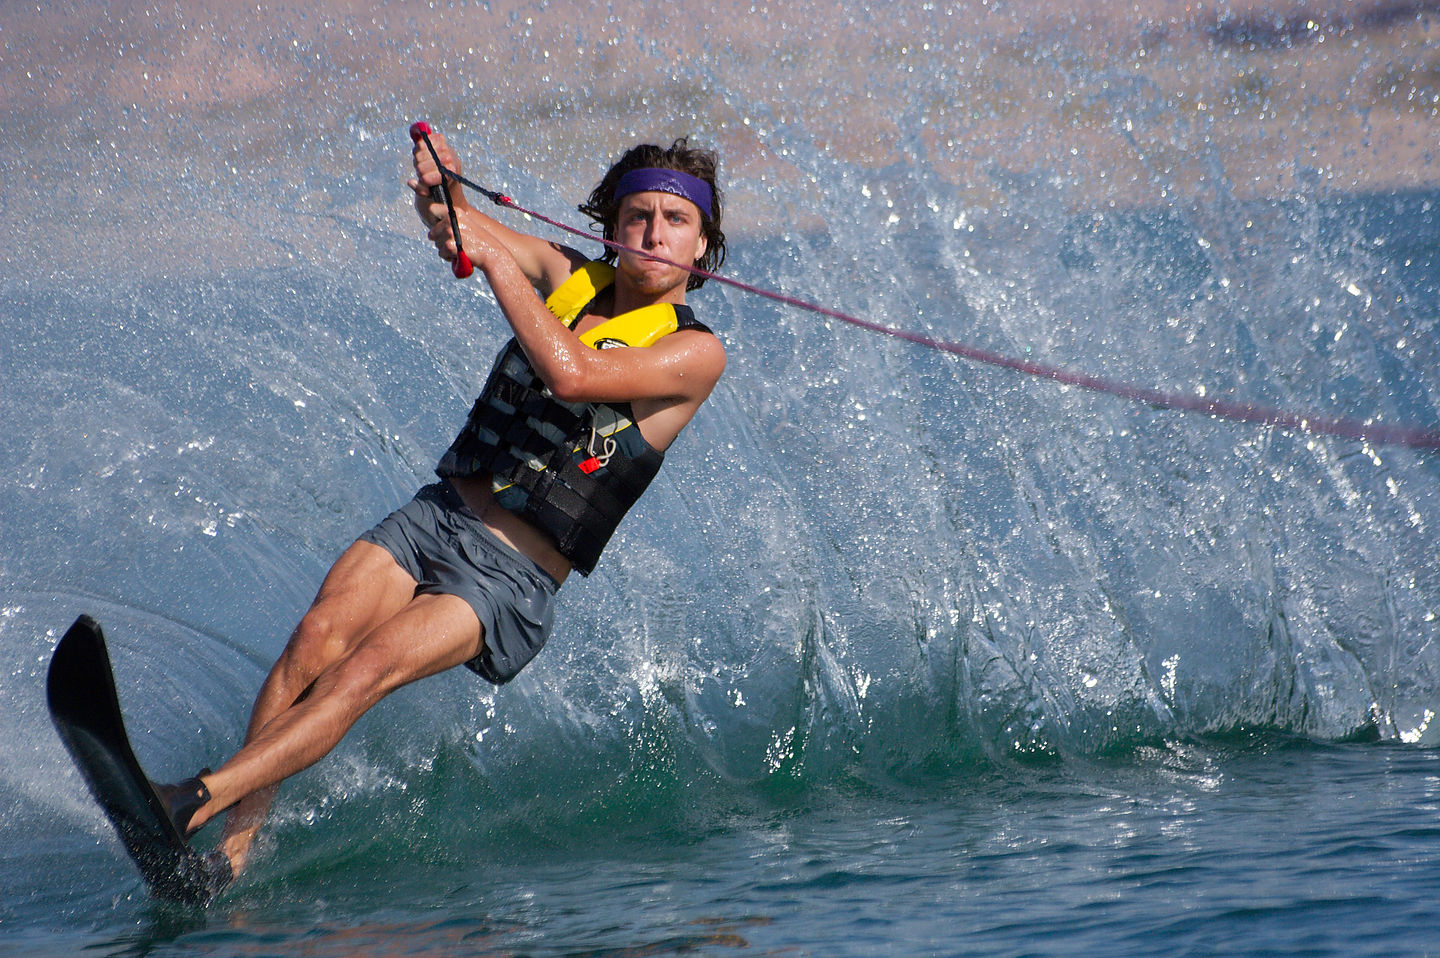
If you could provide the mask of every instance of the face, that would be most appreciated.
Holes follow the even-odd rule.
[[[703,232],[703,219],[698,207],[689,200],[666,192],[649,191],[626,195],[621,201],[617,214],[615,240],[624,245],[676,263],[692,264],[703,255],[708,245]],[[616,267],[626,275],[647,295],[660,295],[672,291],[676,284],[683,291],[690,275],[685,271],[636,254],[621,251]]]

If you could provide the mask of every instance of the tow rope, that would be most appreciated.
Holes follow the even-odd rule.
[[[894,328],[682,263],[673,262],[598,236],[522,207],[507,195],[489,189],[441,165],[429,137],[432,128],[422,120],[410,126],[412,140],[425,142],[443,178],[452,180],[480,193],[497,206],[507,208],[574,235],[620,251],[634,253],[718,283],[789,306],[831,318],[856,327],[978,362],[1152,406],[1213,416],[1217,418],[1371,443],[1427,450],[1440,450],[1440,430],[1280,409],[1260,405],[1167,392],[1009,356],[959,342],[940,340],[915,332]],[[445,200],[459,253],[451,269],[460,279],[470,275],[473,268],[460,243],[458,220],[448,191],[437,185],[431,190],[432,198]]]

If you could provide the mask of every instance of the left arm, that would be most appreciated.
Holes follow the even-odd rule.
[[[725,367],[725,353],[717,337],[698,331],[684,331],[667,336],[651,347],[599,350],[588,347],[547,309],[516,262],[493,236],[478,230],[467,238],[476,268],[484,274],[519,342],[537,374],[557,399],[569,402],[634,402],[651,400],[697,408],[713,389]]]

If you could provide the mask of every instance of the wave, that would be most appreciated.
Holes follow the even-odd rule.
[[[513,748],[522,794],[591,766],[601,778],[576,790],[604,792],[609,767],[630,787],[649,770],[677,769],[669,790],[697,774],[722,782],[897,778],[982,759],[1105,752],[1177,737],[1260,725],[1325,739],[1374,736],[1426,742],[1434,691],[1434,561],[1428,547],[1436,464],[1422,455],[1220,423],[1089,397],[784,313],[728,294],[711,307],[731,344],[732,371],[594,577],[566,588],[560,629],[527,681],[498,692],[466,688],[483,705],[479,765],[496,776]],[[18,581],[81,580],[104,602],[194,624],[184,655],[164,657],[180,688],[199,680],[189,659],[216,635],[245,651],[249,679],[277,650],[333,553],[422,481],[501,334],[484,298],[450,291],[438,308],[422,293],[338,288],[312,275],[263,271],[217,283],[9,293],[10,334],[26,346],[6,413],[31,410],[28,446],[15,441],[9,540],[28,542],[39,562],[9,573]],[[1270,314],[1218,304],[1214,271],[1174,278],[1177,315],[1158,335],[1166,348],[1130,336],[1130,323],[1151,324],[1151,296],[1114,308],[1109,282],[1087,290],[1106,303],[1073,306],[1109,329],[1062,327],[1076,353],[1093,344],[1131,376],[1174,379],[1201,357],[1206,382],[1238,381],[1272,401],[1305,403],[1348,389],[1359,406],[1423,416],[1433,393],[1423,316],[1384,338],[1343,285],[1299,337],[1287,308]],[[988,300],[970,279],[929,262],[902,287],[955,290],[956,299],[919,310],[920,319],[1021,351],[1041,306]],[[1111,260],[1070,262],[1080,281],[1054,292],[1037,276],[1027,296],[1080,297],[1095,271],[1150,269],[1136,284],[1170,282],[1164,243],[1189,246],[1191,232],[1144,224]],[[794,283],[795,246],[764,245],[741,254],[736,271]],[[1411,237],[1415,219],[1382,217],[1386,199],[1335,206],[1339,220],[1373,235],[1377,221]],[[129,643],[164,643],[147,620],[128,614],[117,624]],[[232,733],[249,695],[224,696]],[[1294,278],[1265,295],[1297,306]],[[832,297],[865,300],[864,284],[827,290]],[[1152,265],[1119,261],[1158,242]],[[1291,371],[1333,367],[1319,386]],[[179,723],[194,699],[167,696]],[[1041,246],[1074,248],[1062,229]],[[1315,251],[1340,259],[1334,241]]]

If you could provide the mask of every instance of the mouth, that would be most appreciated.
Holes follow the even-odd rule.
[[[657,274],[666,273],[677,268],[676,264],[666,258],[654,255],[641,254],[637,259],[636,266],[642,271],[648,274]]]
[[[630,254],[631,269],[646,276],[648,281],[655,281],[675,271],[684,271],[682,267],[665,254],[659,253],[647,253],[635,248]]]

